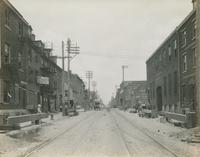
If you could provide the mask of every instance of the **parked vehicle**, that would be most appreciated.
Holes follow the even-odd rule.
[[[96,100],[94,104],[94,110],[100,110],[101,109],[100,106],[100,102]]]
[[[69,103],[67,103],[66,108],[67,106],[66,111],[66,115],[70,116],[74,116],[78,115],[78,113],[76,105],[73,100],[69,100]]]
[[[130,110],[129,108],[129,113],[137,113],[137,110],[135,108],[131,108]]]

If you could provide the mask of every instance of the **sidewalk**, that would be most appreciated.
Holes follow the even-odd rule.
[[[200,144],[196,144],[192,143],[181,142],[181,138],[183,137],[183,133],[186,132],[192,132],[188,129],[187,129],[179,127],[174,126],[174,125],[167,122],[165,123],[161,123],[159,118],[153,118],[155,119],[149,118],[143,118],[139,117],[137,113],[130,113],[118,110],[116,111],[118,112],[126,117],[130,120],[138,127],[142,129],[149,134],[154,137],[167,146],[182,156],[195,157],[199,157],[200,155]]]
[[[25,127],[20,130],[11,131],[7,133],[0,133],[0,157],[10,157],[19,156],[25,152],[29,149],[37,145],[43,141],[48,139],[48,138],[52,137],[62,131],[63,131],[64,128],[72,126],[73,124],[81,119],[92,113],[88,112],[81,112],[79,115],[74,117],[62,116],[62,113],[55,113],[54,116],[54,120],[51,120],[51,119],[50,115],[48,118],[42,119],[42,123],[39,125],[34,125],[27,127]]]

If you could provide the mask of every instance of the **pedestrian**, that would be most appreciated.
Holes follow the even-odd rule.
[[[60,105],[59,108],[60,108],[60,112],[62,112],[62,105]]]
[[[42,113],[41,108],[41,104],[38,104],[37,111],[38,113]]]

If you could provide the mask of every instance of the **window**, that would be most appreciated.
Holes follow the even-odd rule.
[[[193,30],[192,34],[193,40],[195,38],[196,34],[196,20],[194,20],[193,23]]]
[[[186,46],[187,40],[187,35],[186,31],[183,31],[182,36],[182,47]]]
[[[4,80],[3,83],[3,100],[5,103],[9,103],[10,102],[11,94],[9,92],[10,86],[10,82],[6,80]]]
[[[164,96],[167,96],[167,79],[165,75],[164,80]]]
[[[174,93],[176,96],[177,92],[178,86],[177,88],[178,84],[178,78],[177,71],[175,71],[174,74]]]
[[[36,55],[35,58],[35,62],[38,63],[38,55]]]
[[[187,90],[186,85],[182,85],[182,96],[184,101],[186,98],[186,92]]]
[[[29,51],[28,56],[28,60],[29,66],[32,62],[32,51]]]
[[[174,48],[176,51],[177,47],[177,40],[175,38],[174,43]]]
[[[160,54],[159,56],[159,60],[161,63],[162,59],[162,54]]]
[[[171,57],[172,53],[171,50],[171,46],[169,46],[168,49],[168,57],[169,61],[171,61]]]
[[[176,59],[177,56],[177,40],[175,38],[174,43],[174,55]]]
[[[194,47],[192,50],[192,65],[195,66],[196,66],[196,65],[197,55],[196,57],[197,53],[196,55],[196,49]]]
[[[18,52],[18,64],[21,68],[22,64],[22,53],[20,52]]]
[[[6,9],[5,14],[5,24],[8,26],[10,26],[10,13],[8,9]]]
[[[23,34],[23,24],[21,23],[19,23],[18,33],[20,37],[21,36],[22,38]]]
[[[66,89],[65,91],[65,95],[67,98],[68,94],[68,91]]]
[[[172,83],[171,74],[168,74],[168,92],[171,97],[172,93],[172,89],[171,86],[172,88]]]
[[[183,58],[183,72],[186,72],[187,70],[187,55],[184,55]]]
[[[4,62],[5,64],[9,64],[10,62],[10,57],[11,49],[9,44],[5,43],[4,48]]]

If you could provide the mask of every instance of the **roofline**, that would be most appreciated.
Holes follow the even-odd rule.
[[[180,31],[179,30],[184,24],[184,23],[197,11],[193,9],[184,19],[170,34],[168,36],[160,45],[153,53],[154,54],[149,55],[151,56],[146,60],[146,64],[157,52],[166,42],[168,40],[176,33],[178,32],[176,31]]]
[[[148,80],[135,80],[131,81],[132,80],[128,81],[123,81],[126,82],[144,82]]]
[[[14,12],[15,12],[18,17],[26,24],[30,27],[31,27],[29,24],[19,12],[8,0],[3,0],[4,3]]]

